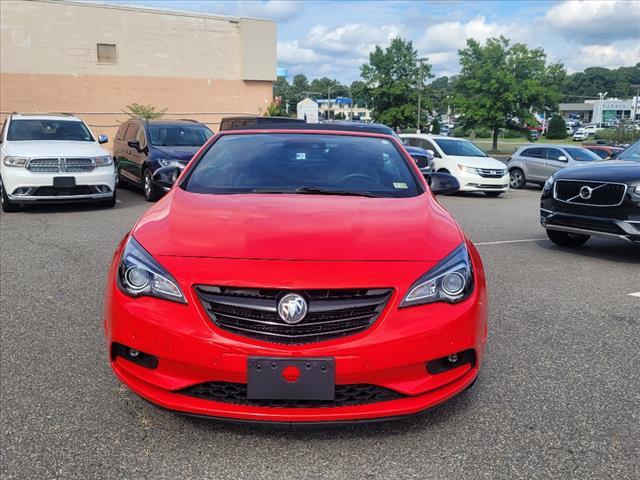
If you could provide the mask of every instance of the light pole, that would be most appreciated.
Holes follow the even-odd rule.
[[[330,114],[331,116],[331,89],[335,87],[337,85],[331,84],[329,84],[328,87],[328,105],[327,116],[327,120],[329,120],[331,119]]]
[[[636,95],[634,99],[633,106],[633,113],[631,119],[632,124],[635,123],[637,114],[638,114],[638,105],[640,102],[640,84],[632,84],[631,87],[636,87],[637,89]]]
[[[417,123],[417,133],[420,133],[421,109],[421,98],[423,83],[423,63],[429,59],[426,57],[422,57],[417,59],[419,66],[419,79],[418,100]]]
[[[605,98],[608,93],[609,92],[599,92],[600,104],[600,110],[598,126],[602,128],[603,115],[604,107],[603,103]]]

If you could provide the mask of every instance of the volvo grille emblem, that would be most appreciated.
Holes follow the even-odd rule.
[[[582,186],[580,189],[579,194],[580,198],[584,199],[582,200],[587,200],[591,198],[593,190],[591,187],[587,186]]]
[[[283,321],[289,324],[296,324],[302,321],[307,314],[308,308],[306,300],[298,294],[292,293],[284,296],[278,303],[278,314]]]

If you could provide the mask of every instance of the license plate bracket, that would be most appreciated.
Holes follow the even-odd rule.
[[[54,177],[53,180],[53,187],[60,188],[64,188],[75,187],[76,185],[76,178],[73,176],[67,176],[63,177]]]
[[[335,359],[330,357],[310,358],[294,358],[248,357],[248,382],[247,395],[248,399],[291,400],[333,400],[335,395]]]

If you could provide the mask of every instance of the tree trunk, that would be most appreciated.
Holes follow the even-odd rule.
[[[494,152],[498,150],[498,141],[499,127],[495,126],[493,128],[493,132],[492,151],[494,151]]]

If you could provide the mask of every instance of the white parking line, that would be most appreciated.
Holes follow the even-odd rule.
[[[634,293],[630,293],[629,296],[638,297],[640,298],[640,292],[636,292]]]
[[[474,243],[474,245],[479,246],[490,245],[505,244],[516,243],[533,242],[547,239],[542,237],[540,238],[529,239],[509,240],[502,241],[486,242]]]

